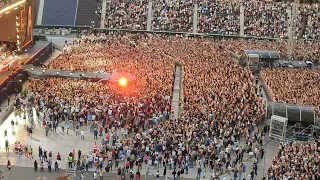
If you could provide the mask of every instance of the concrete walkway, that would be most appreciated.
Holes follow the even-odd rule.
[[[180,91],[181,83],[181,66],[176,65],[175,70],[174,83],[173,94],[172,103],[171,101],[173,111],[174,113],[173,117],[174,119],[178,119],[179,117],[179,109],[180,95],[181,89]]]

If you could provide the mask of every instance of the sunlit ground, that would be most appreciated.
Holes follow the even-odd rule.
[[[21,119],[19,116],[15,116],[13,112],[9,115],[9,116],[3,123],[0,127],[0,151],[5,151],[5,142],[4,131],[7,130],[7,137],[9,144],[10,147],[17,141],[21,142],[22,144],[26,142],[28,137],[27,134],[26,127],[28,123],[28,116],[26,116],[26,120],[23,120],[22,117],[24,116],[21,116]],[[15,124],[14,126],[11,125],[11,121],[14,120]]]

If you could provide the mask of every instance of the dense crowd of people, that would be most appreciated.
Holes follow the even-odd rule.
[[[44,105],[44,114],[51,118],[46,118],[60,123],[67,119],[73,120],[77,123],[95,120],[99,125],[92,127],[93,131],[104,136],[109,136],[108,140],[112,141],[111,145],[106,145],[100,150],[114,162],[123,160],[123,156],[112,153],[111,158],[109,152],[116,152],[126,155],[124,161],[128,158],[131,167],[144,161],[149,162],[153,167],[162,163],[175,172],[180,174],[195,166],[199,172],[208,167],[216,174],[225,170],[233,170],[237,176],[242,175],[242,162],[244,155],[250,152],[255,152],[255,164],[259,159],[258,154],[264,150],[261,144],[264,134],[258,129],[257,124],[264,114],[262,98],[257,95],[257,88],[254,78],[249,71],[235,63],[224,49],[220,41],[182,37],[154,36],[144,35],[138,36],[94,35],[87,35],[68,46],[61,56],[48,63],[49,68],[97,71],[119,71],[131,73],[137,77],[137,81],[124,89],[119,89],[117,84],[109,83],[105,84],[93,82],[56,78],[39,80],[31,80],[29,92],[35,95],[34,101]],[[181,102],[182,110],[180,119],[168,120],[171,109],[170,101],[171,97],[174,61],[182,65]],[[121,138],[115,134],[114,128],[126,131],[128,135]],[[241,136],[245,137],[245,144],[238,144]]]
[[[215,2],[217,1],[198,1],[198,32],[201,33],[223,34],[228,35],[239,35],[240,27],[240,3],[234,2],[226,2],[226,4],[218,3]]]
[[[153,18],[152,25],[151,29],[154,31],[173,31],[192,32],[193,30],[193,15],[194,11],[193,6],[193,0],[176,0],[170,1],[156,0],[154,1],[153,2]]]
[[[268,171],[268,179],[306,179],[315,180],[320,179],[320,171],[319,173],[320,165],[320,161],[319,157],[320,153],[320,143],[316,140],[317,141],[305,144],[288,143],[290,144],[282,144],[280,145]]]
[[[287,31],[288,23],[288,18],[286,10],[289,4],[285,3],[273,3],[271,4],[264,1],[257,0],[251,1],[253,0],[245,0],[244,5],[245,9],[244,16],[245,35],[261,37],[284,38],[288,37]]]
[[[302,11],[304,16],[305,16],[305,30],[302,37],[306,39],[320,39],[320,29],[319,25],[320,21],[320,17],[319,8],[314,6],[306,6],[300,11]]]
[[[269,88],[271,95],[275,101],[280,102],[291,104],[306,105],[315,107],[317,112],[319,113],[320,107],[320,89],[317,87],[320,87],[320,72],[316,69],[293,69],[289,68],[289,69],[276,68],[274,69],[262,69],[261,73],[266,84]]]
[[[148,0],[136,0],[132,1],[122,0],[113,0],[107,2],[106,13],[105,21],[106,27],[106,28],[111,29],[127,29],[142,30],[146,30],[147,22],[147,12]]]
[[[170,1],[152,0],[152,14],[151,31],[168,31],[191,32],[195,30],[199,33],[206,33],[230,35],[238,35],[240,32],[240,6],[244,6],[244,31],[245,35],[250,36],[274,38],[288,38],[289,15],[286,11],[291,8],[295,9],[295,5],[289,2],[273,2],[262,0],[244,0],[243,3],[232,1],[213,1],[203,0],[199,1],[189,0],[178,0]],[[143,30],[147,30],[148,0],[144,0],[140,1],[136,0],[132,1],[122,0],[114,0],[107,2],[105,22],[107,28],[114,29],[122,29]],[[320,19],[318,6],[299,4],[297,7],[297,16],[292,16],[294,25],[293,34],[294,38],[313,39],[320,39],[319,23]],[[194,4],[197,3],[198,7],[197,17],[198,19],[197,29],[193,29],[193,24]],[[101,15],[102,6],[97,8],[96,14]]]

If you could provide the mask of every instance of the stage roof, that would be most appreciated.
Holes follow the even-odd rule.
[[[258,56],[262,59],[280,59],[280,55],[275,51],[267,50],[244,50],[244,51],[246,55],[251,54],[255,54],[260,55]]]

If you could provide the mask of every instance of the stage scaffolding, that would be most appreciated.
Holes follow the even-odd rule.
[[[310,139],[314,138],[314,134],[317,130],[318,126],[318,123],[314,109],[312,106],[303,106],[281,103],[274,102],[268,101],[266,107],[266,119],[269,125],[269,136],[280,141],[287,139],[293,140],[306,141]]]

